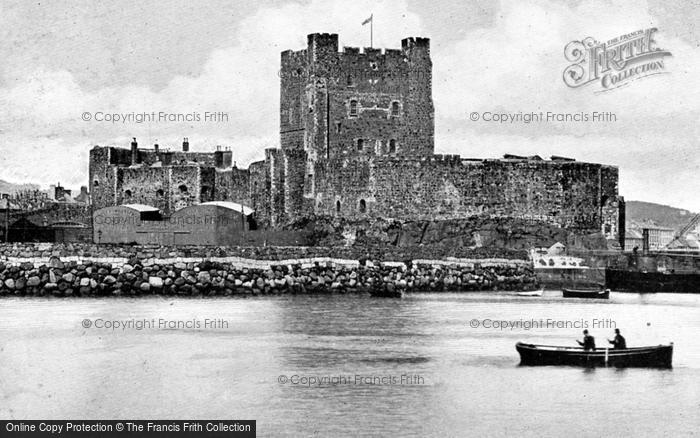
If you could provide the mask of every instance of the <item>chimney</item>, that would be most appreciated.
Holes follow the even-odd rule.
[[[160,153],[159,152],[159,146],[156,142],[156,144],[154,144],[154,149],[156,154]]]
[[[186,136],[183,140],[182,147],[183,152],[189,152],[189,142],[187,137]]]
[[[649,229],[647,228],[643,228],[642,232],[643,238],[642,236],[643,242],[643,247],[642,249],[643,255],[647,255],[649,252],[650,248]]]
[[[131,143],[131,164],[133,165],[137,164],[138,158],[138,144],[135,137],[134,137]]]

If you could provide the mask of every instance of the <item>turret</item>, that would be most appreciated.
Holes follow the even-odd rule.
[[[409,57],[414,56],[420,56],[424,57],[429,58],[430,54],[430,38],[414,37],[409,37],[402,40],[402,49]]]
[[[220,146],[217,145],[216,150],[214,153],[215,161],[215,167],[220,168],[228,168],[232,166],[232,151],[228,147],[224,149]]]
[[[407,85],[412,98],[404,100],[402,111],[407,122],[407,131],[404,136],[406,145],[410,150],[416,151],[428,157],[434,153],[434,109],[432,97],[432,62],[430,56],[430,38],[410,37],[402,40],[402,50],[406,58],[408,69],[408,78]]]
[[[311,69],[311,73],[320,76],[328,76],[328,68],[337,67],[338,47],[338,34],[316,33],[307,35],[308,46],[307,51],[308,63]]]
[[[318,56],[326,55],[330,53],[334,54],[338,52],[338,34],[320,33],[307,34],[307,39],[308,49],[313,61],[316,61]]]
[[[135,137],[132,139],[131,146],[131,165],[133,165],[137,164],[138,160],[138,144]]]

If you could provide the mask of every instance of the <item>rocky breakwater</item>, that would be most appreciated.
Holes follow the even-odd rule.
[[[87,260],[64,262],[53,256],[49,262],[38,266],[31,262],[13,263],[0,263],[0,294],[6,296],[137,296],[148,295],[223,296],[250,294],[321,293],[369,292],[378,290],[431,291],[529,290],[536,288],[536,279],[531,263],[527,261],[499,259],[489,260],[416,260],[409,262],[383,262],[342,260],[325,258],[278,261],[249,260],[234,258],[219,260],[140,260],[136,258],[110,263]]]

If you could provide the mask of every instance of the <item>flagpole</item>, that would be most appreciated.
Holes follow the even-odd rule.
[[[362,26],[367,25],[365,24],[370,23],[370,48],[373,48],[373,13],[372,13],[369,18],[365,20],[362,22]]]

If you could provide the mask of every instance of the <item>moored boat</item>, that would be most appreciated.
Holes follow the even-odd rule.
[[[395,289],[392,290],[385,289],[381,290],[374,290],[370,292],[371,297],[386,298],[403,298],[404,293],[401,290]]]
[[[649,272],[632,269],[624,269],[606,268],[605,273],[605,281],[608,286],[616,291],[649,293],[662,292],[689,293],[700,293],[700,272],[657,272],[659,271]]]
[[[562,290],[564,298],[583,298],[604,299],[608,299],[610,291],[609,289],[600,290],[602,289],[581,289],[563,288]]]
[[[544,289],[540,289],[542,290],[534,291],[519,292],[515,295],[521,296],[530,297],[540,297],[543,295]]]
[[[561,365],[595,367],[635,367],[672,368],[673,344],[621,349],[605,349],[585,350],[579,347],[552,346],[529,344],[518,342],[515,347],[521,358],[521,365],[535,366],[540,365]]]

